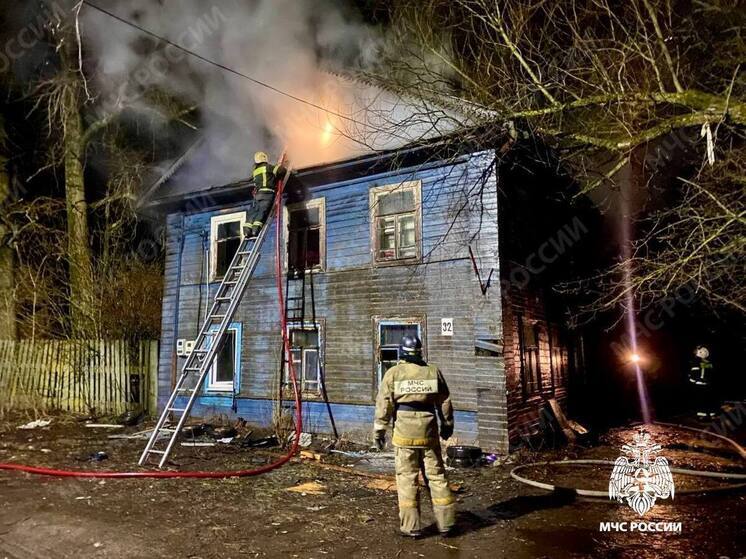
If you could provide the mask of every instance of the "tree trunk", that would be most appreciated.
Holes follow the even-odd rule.
[[[16,328],[14,297],[14,258],[12,249],[6,245],[5,239],[7,232],[5,227],[0,223],[0,339],[15,339],[17,335]],[[10,191],[10,178],[7,166],[7,157],[0,152],[0,205],[4,204],[8,199]]]
[[[93,335],[93,298],[92,253],[89,240],[88,209],[85,194],[83,160],[83,127],[76,87],[71,87],[71,91],[63,98],[63,117],[66,123],[64,139],[64,161],[67,216],[69,272],[70,276],[70,298],[72,329],[74,337]]]

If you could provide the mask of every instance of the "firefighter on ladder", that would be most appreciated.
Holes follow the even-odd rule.
[[[417,337],[405,336],[401,339],[399,350],[402,360],[385,373],[377,396],[374,429],[374,434],[377,448],[384,449],[386,428],[393,422],[392,442],[395,448],[395,462],[401,534],[415,538],[421,535],[421,529],[418,475],[423,470],[426,483],[429,487],[437,527],[442,534],[450,532],[455,522],[455,502],[447,481],[440,446],[437,415],[440,419],[440,436],[446,440],[452,435],[454,427],[453,411],[447,384],[438,368],[425,362],[422,357],[422,343]]]
[[[254,202],[248,213],[247,222],[245,228],[245,234],[250,238],[257,238],[273,206],[277,185],[285,173],[285,168],[280,163],[270,168],[268,157],[265,152],[259,151],[254,154],[254,167],[252,175],[254,186],[253,190]]]

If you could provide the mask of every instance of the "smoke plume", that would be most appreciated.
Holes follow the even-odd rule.
[[[186,170],[179,177],[201,188],[246,177],[250,171],[252,152],[265,149],[272,157],[285,146],[295,167],[330,161],[402,143],[404,135],[371,137],[375,129],[338,117],[335,112],[359,122],[367,121],[365,107],[371,104],[391,115],[407,118],[407,103],[372,88],[340,78],[337,73],[371,66],[383,45],[384,31],[367,23],[347,5],[329,0],[227,0],[206,2],[202,0],[132,0],[127,2],[97,0],[96,4],[155,33],[230,68],[267,83],[295,97],[301,98],[333,111],[324,112],[186,54],[85,5],[80,15],[83,39],[96,64],[94,79],[102,111],[131,104],[143,110],[163,110],[153,105],[151,92],[161,90],[199,108],[199,133],[205,142],[190,156]]]

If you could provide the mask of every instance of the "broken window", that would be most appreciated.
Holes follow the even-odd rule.
[[[320,358],[321,344],[321,329],[319,324],[308,323],[303,325],[297,324],[289,326],[288,330],[291,346],[291,354],[294,371],[303,391],[319,393],[320,387],[321,362]],[[286,370],[285,384],[290,384],[290,378]]]
[[[226,331],[223,343],[217,353],[208,377],[207,388],[208,391],[218,391],[233,392],[240,367],[240,332],[241,328],[239,324],[231,324]],[[216,332],[217,328],[211,331]]]
[[[415,336],[422,339],[420,322],[416,320],[390,321],[380,321],[378,325],[378,339],[377,364],[378,380],[379,384],[387,370],[396,365],[400,358],[399,349],[401,338],[406,335]]]
[[[240,246],[243,239],[243,226],[245,223],[245,212],[218,216],[212,218],[211,223],[211,278],[214,280],[223,278]]]
[[[294,205],[288,208],[287,219],[288,226],[287,249],[287,259],[288,271],[315,270],[323,270],[323,257],[325,233],[324,212],[324,199],[319,199],[308,202]]]
[[[408,182],[398,185],[373,189],[371,195],[371,207],[376,261],[380,262],[413,259],[419,257],[418,234],[418,224],[420,220],[419,183]]]
[[[539,351],[540,329],[539,325],[530,323],[519,316],[518,318],[519,336],[521,374],[524,396],[525,397],[541,391],[541,374],[539,358]]]

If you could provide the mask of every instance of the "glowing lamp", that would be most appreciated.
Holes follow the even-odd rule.
[[[631,353],[629,356],[629,361],[632,363],[638,364],[642,361],[642,357],[637,353]]]

